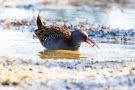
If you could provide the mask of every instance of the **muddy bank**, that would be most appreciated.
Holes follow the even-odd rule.
[[[45,89],[50,90],[54,89],[57,90],[61,89],[65,90],[70,89],[75,90],[73,89],[83,90],[81,89],[93,90],[98,89],[103,90],[105,89],[112,90],[129,90],[127,89],[133,90],[135,89],[134,84],[135,86],[135,81],[134,83],[135,78],[134,73],[135,75],[135,66],[134,68],[135,63],[133,59],[128,61],[110,61],[106,62],[106,61],[85,60],[71,60],[59,59],[55,60],[49,59],[43,60],[22,58],[1,56],[0,59],[0,89],[3,90],[7,89],[12,90],[12,89],[17,90],[43,90]]]

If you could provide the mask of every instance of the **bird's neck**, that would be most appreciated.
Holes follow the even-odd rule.
[[[80,48],[81,44],[82,43],[78,40],[76,40],[73,36],[71,39],[71,44],[73,48],[73,50],[78,50]]]

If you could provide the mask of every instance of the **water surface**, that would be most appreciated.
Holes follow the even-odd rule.
[[[72,23],[76,23],[81,21],[88,22],[94,24],[103,24],[111,27],[111,28],[128,29],[135,29],[135,9],[128,9],[126,8],[122,9],[114,7],[114,8],[107,10],[102,9],[100,8],[94,7],[80,8],[70,7],[58,9],[50,7],[49,7],[42,5],[37,5],[33,6],[22,6],[6,8],[2,11],[0,13],[0,18],[5,19],[33,19],[33,17],[36,17],[39,13],[47,19],[64,19],[68,20]]]
[[[98,51],[96,51],[89,46],[88,44],[84,43],[81,46],[79,51],[67,51],[63,50],[49,51],[44,48],[43,47],[40,43],[38,39],[33,39],[33,34],[34,33],[25,31],[25,32],[10,30],[0,30],[0,42],[2,42],[0,45],[0,55],[9,55],[23,57],[33,58],[50,59],[74,59],[83,60],[87,59],[92,60],[99,60],[97,61],[103,60],[107,61],[118,60],[128,60],[135,59],[135,47],[134,45],[130,45],[114,44],[109,44],[97,43],[97,45],[101,48],[96,50]]]

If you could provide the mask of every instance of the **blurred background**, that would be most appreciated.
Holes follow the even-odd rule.
[[[135,0],[0,0],[0,90],[64,90],[122,90],[135,90]],[[90,39],[98,45],[100,49],[95,51],[86,43],[82,43],[82,44],[78,52],[70,51],[49,51],[44,48],[36,37],[34,32],[37,28],[36,19],[39,14],[45,18],[47,25],[62,26],[67,28],[72,31],[75,30],[83,30],[87,32]]]
[[[30,19],[36,17],[39,13],[47,19],[61,19],[73,21],[73,23],[76,21],[89,22],[93,24],[107,25],[108,26],[112,28],[129,29],[135,28],[135,23],[134,25],[135,17],[135,4],[134,0],[63,0],[28,0],[30,1],[22,0],[1,0],[0,3],[0,18],[3,19],[8,19],[6,18],[15,19]]]
[[[95,6],[104,7],[108,6],[109,7],[113,5],[117,5],[116,4],[120,6],[134,7],[134,0],[63,0],[65,1],[61,0],[28,0],[30,1],[23,0],[19,1],[21,0],[1,0],[1,2],[0,2],[2,6],[8,6],[21,5],[25,5],[37,3],[42,3],[52,5],[59,5],[63,6],[67,5],[80,6]]]

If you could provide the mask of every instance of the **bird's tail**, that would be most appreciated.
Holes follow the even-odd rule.
[[[44,37],[45,28],[46,24],[44,18],[42,16],[38,15],[37,18],[37,25],[38,29],[35,30],[35,33],[38,38],[41,39]]]
[[[46,26],[46,24],[45,20],[42,16],[38,15],[37,20],[37,25],[38,29],[43,28],[41,27]]]

